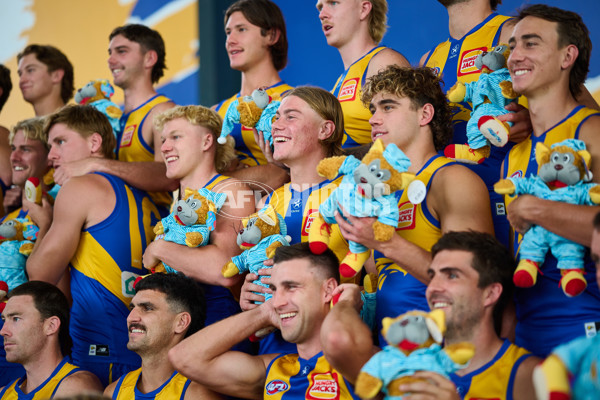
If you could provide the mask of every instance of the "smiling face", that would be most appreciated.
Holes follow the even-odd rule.
[[[41,141],[33,139],[27,139],[24,134],[23,130],[18,130],[15,134],[12,142],[10,159],[12,171],[12,180],[13,184],[23,187],[28,178],[33,177],[37,177],[41,181],[48,169],[48,152],[45,146]]]
[[[564,61],[569,45],[560,50],[558,46],[559,39],[557,29],[557,23],[531,16],[527,16],[516,24],[509,42],[511,53],[508,59],[508,66],[515,91],[529,97],[545,93],[559,81],[562,76],[568,79],[569,73],[565,68],[569,65]]]
[[[20,59],[18,64],[19,86],[23,96],[24,100],[30,103],[34,103],[52,94],[53,88],[55,84],[60,82],[59,71],[49,72],[48,67],[37,59],[35,53],[31,53],[24,56]]]
[[[4,339],[4,346],[6,353],[6,360],[13,363],[19,363],[25,365],[35,359],[36,355],[42,352],[47,340],[44,331],[45,322],[34,304],[33,296],[23,295],[11,297],[7,302],[5,308],[2,313],[2,317],[4,324],[0,333]]]
[[[262,61],[271,57],[269,49],[270,41],[269,35],[263,36],[261,33],[261,28],[249,22],[241,11],[235,11],[229,18],[226,24],[225,31],[227,37],[225,45],[230,62],[230,67],[235,70],[246,71]]]
[[[469,340],[474,332],[474,329],[483,318],[487,291],[478,287],[479,275],[472,266],[473,256],[471,252],[459,250],[442,250],[433,259],[428,272],[431,279],[426,291],[426,298],[431,309],[441,309],[445,312],[447,328],[446,340],[450,341]]]
[[[145,59],[146,57],[139,43],[129,40],[121,35],[117,35],[110,41],[108,53],[109,53],[108,64],[110,70],[113,76],[113,81],[116,86],[125,89],[132,86],[138,77],[143,76],[145,70],[149,78],[152,68],[144,68]]]
[[[361,13],[360,0],[318,0],[316,5],[324,34],[328,45],[335,47],[339,49],[348,43],[355,33],[360,22],[361,18]]]
[[[415,140],[419,137],[420,117],[420,110],[415,108],[410,99],[406,97],[399,97],[385,92],[381,92],[374,95],[369,106],[372,115],[369,121],[372,130],[371,137],[373,141],[381,139],[385,145],[392,143],[396,144],[401,150],[406,151]]]
[[[48,133],[48,143],[50,147],[48,158],[54,168],[58,169],[62,163],[77,161],[92,156],[97,156],[102,142],[98,143],[99,134],[95,133],[91,136],[85,138],[77,132],[71,129],[65,123],[57,123],[52,126]]]

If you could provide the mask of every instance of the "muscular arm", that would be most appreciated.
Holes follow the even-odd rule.
[[[270,362],[276,355],[253,356],[243,353],[228,350],[234,345],[240,342],[258,330],[272,324],[276,316],[272,306],[268,302],[252,310],[243,312],[208,326],[184,340],[169,351],[169,359],[176,369],[186,376],[212,390],[231,396],[247,398],[262,398],[264,391],[267,369]]]
[[[526,400],[535,398],[535,392],[533,384],[532,375],[534,367],[540,363],[541,359],[535,356],[531,356],[524,360],[518,368],[514,381],[513,394],[513,398],[516,400]]]
[[[251,189],[256,190],[263,190],[263,195],[264,193],[265,185],[269,193],[278,188],[289,181],[289,173],[285,170],[273,164],[269,164],[265,165],[261,165],[239,169],[228,174],[228,175],[240,180],[246,181],[254,181],[260,183]]]
[[[408,61],[403,55],[396,51],[390,48],[386,48],[375,55],[371,60],[368,67],[367,72],[366,79],[376,74],[381,70],[385,68],[390,65],[397,65],[401,67],[410,67],[410,63]]]
[[[12,170],[11,166],[10,161],[11,148],[9,142],[9,131],[4,127],[0,125],[0,178],[4,184],[8,187],[10,187],[12,180]]]
[[[231,286],[241,279],[241,274],[230,278],[224,278],[221,273],[222,267],[241,251],[236,242],[236,236],[241,224],[241,219],[255,212],[255,201],[253,193],[246,185],[234,180],[226,180],[222,186],[223,192],[227,194],[228,199],[217,216],[215,231],[211,232],[209,245],[193,248],[162,240],[158,240],[149,244],[144,253],[143,260],[145,267],[151,268],[161,261],[189,276],[204,283],[223,286]],[[214,191],[220,191],[218,186]]]
[[[102,393],[103,387],[98,378],[90,372],[86,371],[77,371],[67,377],[62,381],[57,389],[55,395],[52,397],[66,397],[73,396],[78,394],[94,392],[98,393]]]

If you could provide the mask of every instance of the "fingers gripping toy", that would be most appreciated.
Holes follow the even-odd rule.
[[[90,81],[76,92],[74,99],[76,103],[83,105],[91,105],[106,115],[113,129],[116,138],[117,137],[121,129],[119,121],[122,114],[121,110],[115,103],[110,100],[114,93],[114,88],[107,79],[99,79]]]
[[[272,100],[264,89],[255,89],[251,96],[246,96],[240,101],[237,99],[232,102],[227,109],[218,143],[225,144],[227,135],[231,133],[236,123],[240,123],[244,126],[251,128],[254,127],[259,131],[263,132],[264,140],[272,145],[273,141],[271,131],[272,122],[281,102]]]
[[[380,391],[384,393],[386,399],[401,399],[405,393],[399,390],[400,385],[419,380],[411,376],[418,371],[433,371],[448,378],[448,374],[465,367],[474,354],[474,345],[464,342],[448,345],[441,349],[441,345],[446,328],[445,323],[445,313],[441,310],[435,310],[428,313],[420,311],[411,311],[394,318],[383,318],[382,323],[382,333],[389,344],[371,358],[362,368],[358,376],[355,387],[355,393],[363,399],[370,399],[375,397]]]
[[[392,194],[396,191],[405,189],[414,178],[414,174],[406,172],[411,162],[406,156],[394,143],[384,148],[382,140],[377,140],[361,161],[352,156],[333,157],[322,160],[317,167],[318,174],[332,180],[339,174],[344,175],[341,183],[319,207],[319,214],[311,226],[308,239],[311,251],[316,254],[321,254],[327,249],[331,232],[331,224],[336,224],[334,216],[335,211],[347,212],[356,217],[378,217],[373,226],[375,240],[386,241],[391,239],[398,224],[399,214],[396,197]],[[369,249],[358,243],[349,241],[349,251],[340,265],[340,274],[345,278],[353,277],[359,272],[370,254]]]
[[[448,145],[444,152],[447,157],[468,163],[482,163],[490,154],[490,144],[499,147],[504,146],[508,141],[510,127],[513,123],[500,121],[497,116],[509,113],[504,107],[510,103],[516,101],[518,95],[514,92],[509,72],[505,65],[510,53],[508,45],[501,44],[493,48],[488,52],[483,52],[476,57],[475,66],[482,70],[478,81],[464,84],[458,81],[448,92],[447,96],[450,101],[455,103],[467,101],[472,103],[471,117],[467,124],[467,133],[468,145]]]
[[[596,400],[600,391],[600,335],[591,338],[581,337],[556,348],[548,358],[534,369],[533,376],[533,381],[538,400],[568,400],[572,399],[585,400]]]
[[[226,194],[222,193],[216,193],[204,188],[196,190],[186,188],[184,198],[176,202],[170,215],[160,220],[154,228],[154,232],[157,236],[156,239],[160,239],[192,247],[204,246],[208,243],[210,232],[215,229],[216,215],[220,210],[226,199]],[[153,272],[178,272],[164,263],[159,263],[153,270]]]
[[[9,292],[9,288],[6,282],[2,281],[0,281],[0,313],[2,313],[6,305],[8,292]]]
[[[538,165],[538,175],[525,178],[510,178],[501,180],[494,185],[496,193],[513,195],[530,194],[543,199],[566,202],[571,204],[592,205],[600,203],[600,186],[593,183],[586,183],[591,180],[590,167],[591,155],[586,149],[584,142],[574,139],[568,139],[548,147],[543,143],[537,143],[536,148],[536,158]],[[557,235],[535,224],[524,235],[519,249],[520,261],[513,277],[516,286],[524,288],[533,286],[536,282],[540,263],[544,261],[548,249],[558,261],[557,267],[561,270],[561,286],[565,294],[570,297],[577,296],[585,290],[587,283],[583,275],[585,247]]]
[[[0,280],[6,282],[9,287],[13,288],[18,286],[28,281],[25,269],[27,258],[32,252],[38,229],[32,222],[25,218],[17,218],[4,221],[0,226]]]
[[[253,214],[242,220],[243,228],[237,235],[237,243],[243,251],[240,255],[233,257],[231,261],[223,267],[222,272],[223,276],[227,278],[247,272],[258,274],[258,270],[264,268],[269,268],[264,266],[264,261],[273,257],[277,248],[283,246],[289,246],[290,237],[286,236],[287,232],[287,228],[284,220],[282,216],[276,213],[272,207],[268,206],[257,213]],[[269,286],[260,281],[263,276],[259,276],[253,283],[262,286],[267,287]],[[261,293],[256,293],[264,296],[266,302],[273,296],[271,294]]]

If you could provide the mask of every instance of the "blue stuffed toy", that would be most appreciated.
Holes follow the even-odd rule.
[[[226,112],[223,122],[222,130],[218,139],[218,143],[225,144],[226,138],[233,130],[235,124],[240,123],[244,126],[251,128],[255,127],[259,131],[263,133],[265,143],[272,145],[273,142],[271,129],[273,120],[280,105],[280,101],[271,101],[271,99],[264,89],[258,89],[253,91],[252,95],[243,97],[242,102],[237,99],[231,102]]]
[[[27,257],[31,254],[38,231],[38,227],[26,218],[16,218],[4,221],[0,226],[0,281],[5,281],[9,288],[14,288],[27,281],[26,268]]]
[[[505,108],[508,104],[517,101],[518,95],[513,91],[511,78],[505,63],[511,51],[507,45],[498,45],[487,52],[483,52],[476,57],[475,66],[482,71],[478,80],[474,82],[465,84],[458,82],[449,90],[447,96],[450,101],[456,103],[464,101],[472,102],[472,109],[471,116],[467,124],[466,130],[468,145],[449,145],[444,152],[447,157],[469,163],[482,163],[490,154],[490,143],[499,147],[504,146],[508,141],[510,127],[513,123],[500,121],[497,116],[509,113]]]
[[[399,390],[400,385],[417,380],[411,376],[418,371],[433,371],[449,379],[449,374],[465,367],[474,354],[474,345],[464,342],[448,345],[442,349],[441,345],[446,328],[444,311],[438,309],[428,313],[420,311],[411,311],[392,319],[387,317],[382,320],[382,333],[389,344],[371,358],[362,368],[357,378],[354,392],[363,399],[372,399],[381,391],[385,394],[385,399],[402,399],[404,393]]]
[[[74,99],[76,103],[83,105],[90,105],[106,115],[113,129],[113,132],[117,138],[121,131],[120,120],[122,113],[121,109],[113,102],[109,99],[114,95],[114,89],[108,80],[104,79],[90,81],[76,92]]]
[[[171,214],[159,221],[154,228],[154,233],[157,235],[155,240],[162,239],[191,247],[198,247],[208,244],[210,233],[215,229],[216,215],[219,211],[227,198],[226,194],[213,192],[205,188],[198,190],[194,190],[186,188],[184,198],[176,202],[173,207]],[[161,263],[153,268],[153,272],[177,272],[175,269],[163,263]]]
[[[600,186],[589,182],[591,178],[590,170],[591,156],[582,140],[568,139],[554,144],[549,148],[541,141],[536,146],[536,159],[538,166],[538,176],[508,178],[500,181],[493,186],[496,193],[512,195],[530,194],[543,199],[581,205],[594,205],[600,203]],[[565,294],[570,297],[577,296],[585,290],[587,283],[583,275],[585,247],[555,234],[535,224],[523,235],[519,251],[520,261],[513,276],[513,280],[516,286],[525,288],[533,286],[536,282],[539,266],[544,260],[548,251],[558,260],[557,267],[561,272],[561,286]]]
[[[394,192],[405,189],[414,178],[414,174],[407,172],[411,162],[402,151],[393,143],[385,147],[379,138],[361,161],[352,156],[333,157],[322,160],[317,167],[318,174],[332,180],[339,174],[344,175],[340,184],[319,207],[319,214],[311,225],[308,239],[311,251],[316,254],[322,254],[328,247],[332,224],[336,223],[334,215],[337,210],[342,216],[345,212],[357,217],[378,217],[373,226],[375,240],[386,241],[391,239],[398,224],[399,216],[397,201]],[[349,241],[349,252],[340,265],[340,275],[345,278],[352,278],[360,271],[370,254],[369,249],[358,243]]]

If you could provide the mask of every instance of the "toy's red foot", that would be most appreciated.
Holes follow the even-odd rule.
[[[507,123],[503,122],[492,116],[482,116],[478,121],[478,127],[483,136],[493,145],[498,147],[502,147],[507,143],[509,136],[509,131],[510,127]]]
[[[1,314],[4,310],[6,306],[6,302],[5,301],[1,301],[3,302],[0,302],[0,312]]]
[[[465,163],[472,164],[481,164],[490,154],[490,150],[489,146],[484,147],[480,149],[473,149],[467,145],[456,144],[452,144],[447,146],[444,150],[444,155],[449,158]]]
[[[327,249],[328,248],[327,244],[323,242],[315,241],[316,242],[311,242],[309,243],[309,247],[312,253],[315,254],[320,254],[324,253]]]
[[[514,273],[513,277],[513,281],[516,287],[527,288],[531,287],[536,284],[538,269],[538,263],[528,260],[521,260],[517,268]]]
[[[587,282],[583,276],[583,270],[579,269],[574,269],[572,270],[564,270],[561,272],[563,276],[562,277],[560,283],[563,290],[565,294],[569,297],[573,297],[581,294],[585,290],[587,286]]]
[[[144,278],[144,276],[140,276],[135,279],[132,287],[135,289],[136,285]]]
[[[356,253],[348,252],[339,267],[341,278],[351,278],[357,275],[370,255],[370,251],[366,251],[361,253]]]
[[[560,392],[550,392],[549,395],[548,400],[571,400],[571,396],[568,394]]]

